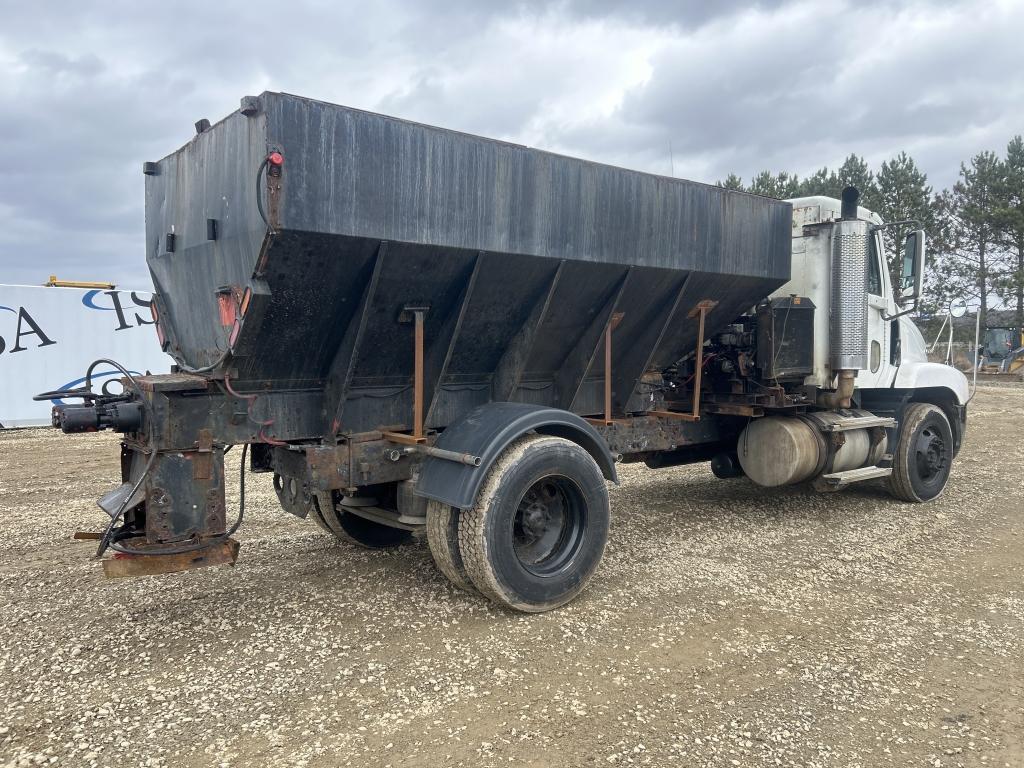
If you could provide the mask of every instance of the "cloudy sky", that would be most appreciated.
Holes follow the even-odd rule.
[[[953,183],[962,160],[983,149],[1002,150],[1010,136],[1024,131],[1024,0],[897,2],[685,0],[567,0],[558,3],[456,0],[263,2],[215,0],[203,2],[4,2],[0,40],[0,282],[41,283],[53,272],[66,279],[110,280],[126,287],[148,287],[143,248],[143,160],[159,159],[190,139],[197,118],[217,119],[237,108],[241,95],[280,90],[657,173],[669,173],[671,145],[675,175],[711,183],[732,171],[746,178],[767,167],[805,174],[856,151],[875,165],[903,149],[914,157],[937,188]]]

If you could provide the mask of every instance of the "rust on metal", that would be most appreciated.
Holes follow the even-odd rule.
[[[691,319],[699,315],[704,316],[719,303],[711,300],[702,300],[690,310],[687,316]]]
[[[165,555],[147,554],[134,555],[119,553],[112,558],[103,561],[103,570],[107,578],[118,578],[179,572],[209,566],[226,564],[233,565],[237,558],[240,545],[236,539],[227,540],[203,549],[191,552]]]
[[[703,352],[706,314],[718,303],[710,300],[703,300],[687,315],[691,318],[698,315],[698,334],[695,358],[695,370],[693,404],[692,414],[695,420],[700,419],[700,400],[702,380],[702,373],[704,365]]]
[[[267,202],[268,226],[272,234],[280,228],[282,188],[284,172],[284,165],[276,165],[277,170],[273,174],[269,169],[273,166],[268,166],[268,171],[265,175],[267,188]]]
[[[197,449],[193,457],[193,479],[198,480],[209,480],[212,476],[212,444],[213,440],[211,430],[203,428],[199,430],[198,434]]]
[[[236,302],[232,289],[226,289],[219,292],[217,297],[219,317],[221,325],[225,327],[234,325],[236,318]]]
[[[73,535],[73,540],[89,541],[102,539],[104,533],[95,531],[76,531]]]
[[[421,438],[423,434],[423,399],[424,333],[423,312],[417,311],[415,315],[415,334],[414,379],[414,437]]]
[[[417,445],[426,443],[427,439],[425,435],[408,434],[406,433],[385,431],[381,433],[385,439],[392,442],[408,445]]]
[[[703,352],[706,314],[718,303],[710,300],[703,300],[687,315],[691,318],[698,315],[698,334],[695,358],[695,367],[693,405],[692,414],[695,420],[700,419],[700,401],[702,378],[702,373],[704,365]]]
[[[697,415],[691,413],[671,411],[655,410],[647,411],[648,414],[659,418],[681,420],[682,421],[698,421],[700,417]]]
[[[705,361],[703,355],[706,315],[717,305],[717,301],[707,300],[702,300],[687,314],[689,318],[698,317],[698,331],[695,355],[695,372],[693,378],[693,392],[692,409],[689,413],[683,412],[656,410],[649,411],[649,414],[662,418],[689,421],[700,421],[700,404],[702,380],[702,373]]]
[[[624,312],[613,312],[610,317],[605,329],[604,340],[604,416],[603,423],[607,425],[613,423],[612,408],[612,333],[621,322],[624,317]]]
[[[424,438],[424,324],[425,314],[429,307],[425,305],[406,305],[399,317],[399,322],[412,322],[414,326],[414,375],[413,379],[414,397],[413,436],[417,442],[423,442]]]
[[[709,413],[727,415],[754,417],[759,417],[764,415],[764,411],[762,407],[753,405],[737,403],[723,402],[707,403],[703,409]]]
[[[209,388],[209,381],[202,376],[184,373],[171,373],[142,376],[136,377],[136,381],[143,390],[149,392],[162,392],[204,390]]]
[[[596,426],[610,426],[616,424],[627,424],[632,421],[632,417],[620,418],[608,418],[602,417],[598,418],[590,417],[581,417],[587,422]]]

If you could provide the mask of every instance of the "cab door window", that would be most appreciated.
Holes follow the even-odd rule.
[[[871,249],[868,261],[867,289],[869,293],[878,296],[882,296],[882,281],[880,263],[880,250],[878,242],[878,235],[874,234],[870,238]]]

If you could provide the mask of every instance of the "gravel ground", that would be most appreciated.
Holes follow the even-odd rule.
[[[137,580],[105,581],[86,544],[70,540],[74,529],[96,530],[102,519],[93,502],[117,475],[116,438],[110,435],[64,436],[49,430],[0,431],[0,764],[91,766],[499,766],[683,765],[704,766],[1024,766],[1024,533],[1024,387],[983,386],[972,406],[968,438],[944,497],[929,505],[897,504],[874,486],[823,496],[801,489],[764,492],[742,480],[716,481],[705,466],[652,471],[623,466],[621,487],[612,490],[613,530],[604,563],[585,595],[559,611],[537,616],[513,615],[455,590],[435,571],[424,543],[383,554],[352,549],[278,510],[268,475],[252,476],[239,565]]]

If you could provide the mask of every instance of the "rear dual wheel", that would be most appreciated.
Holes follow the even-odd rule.
[[[426,528],[428,545],[436,566],[453,585],[467,592],[475,594],[476,590],[468,574],[459,549],[458,539],[461,510],[435,500],[429,500],[427,508],[427,524]]]
[[[607,539],[610,518],[607,491],[602,473],[592,457],[580,446],[563,438],[529,434],[512,444],[489,470],[472,509],[460,510],[433,501],[428,507],[427,540],[439,568],[457,587],[478,592],[504,606],[526,612],[543,612],[567,603],[583,590],[600,562]]]
[[[309,516],[326,532],[347,543],[371,549],[386,549],[413,542],[413,534],[409,531],[377,523],[344,510],[338,504],[338,493],[333,491],[318,491],[312,495],[309,511]]]

